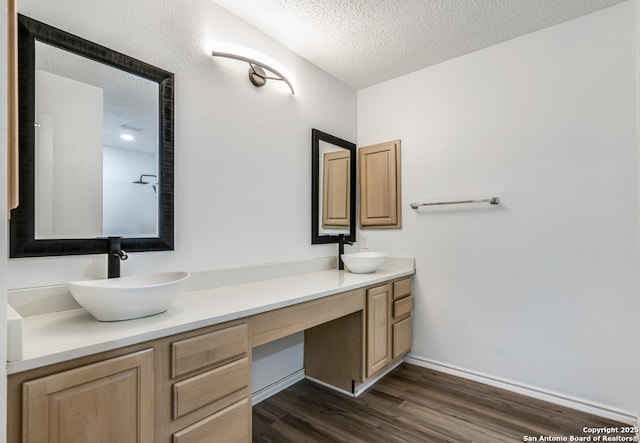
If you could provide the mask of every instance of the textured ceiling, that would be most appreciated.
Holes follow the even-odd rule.
[[[504,41],[619,3],[624,0],[212,0],[353,88],[360,89]]]

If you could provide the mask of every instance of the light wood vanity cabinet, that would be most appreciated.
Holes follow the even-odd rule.
[[[251,441],[250,378],[251,368],[248,326],[245,322],[232,326],[171,343],[171,420],[170,431],[173,443],[222,442],[238,443]]]
[[[154,442],[153,411],[154,406],[153,379],[153,348],[61,372],[23,383],[23,422],[22,443],[57,442],[62,443],[79,441],[88,442],[105,441],[103,436],[110,436],[109,441],[128,442]]]
[[[245,443],[251,440],[251,350],[248,324],[235,322],[205,328],[11,375],[8,380],[8,443],[63,443],[75,441],[98,442],[172,443],[215,442]]]
[[[209,442],[214,443],[221,442],[230,443],[251,442],[251,404],[249,400],[245,399],[221,411],[206,418],[195,424],[175,433],[173,437],[173,443],[198,443]]]
[[[366,376],[370,377],[385,367],[390,363],[392,356],[391,346],[392,346],[390,325],[391,315],[392,285],[391,283],[371,288],[367,290],[367,308],[366,312],[367,328],[367,357]]]
[[[305,330],[305,371],[308,376],[348,392],[358,392],[376,376],[388,369],[410,350],[413,302],[410,276],[367,287],[363,287],[219,324],[9,375],[8,379],[7,438],[8,443],[38,443],[75,441],[157,443],[200,443],[207,442],[246,443],[251,441],[251,348]]]
[[[413,298],[411,294],[411,276],[363,289],[363,305],[361,310],[305,330],[304,364],[306,376],[351,393],[361,392],[362,387],[368,383],[369,379],[383,373],[399,361],[411,349]]]
[[[392,357],[394,360],[402,356],[410,351],[412,340],[412,323],[413,297],[411,291],[411,279],[409,278],[393,282],[393,300],[391,326],[392,348]]]
[[[366,376],[370,377],[388,366],[392,362],[410,351],[412,336],[412,322],[413,298],[411,294],[411,277],[367,289],[367,363]]]

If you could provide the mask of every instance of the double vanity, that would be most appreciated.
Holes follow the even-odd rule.
[[[108,434],[118,441],[190,443],[203,441],[246,442],[251,441],[251,394],[252,348],[304,331],[304,368],[306,377],[355,396],[402,360],[411,347],[412,309],[411,281],[415,268],[413,259],[387,258],[381,268],[370,274],[355,274],[326,267],[321,270],[300,266],[297,270],[272,272],[264,269],[248,268],[235,275],[208,273],[194,274],[188,286],[167,312],[154,316],[122,322],[98,322],[83,308],[23,316],[22,359],[8,363],[8,442],[93,441],[91,436]],[[38,296],[23,289],[14,299],[35,300]],[[53,298],[64,299],[64,293]]]
[[[125,319],[152,314],[146,302],[134,307],[123,290],[118,302],[111,291],[118,283],[76,283],[65,286],[10,291],[8,298],[16,317],[9,319],[9,337],[7,441],[28,443],[86,441],[149,442],[247,442],[251,440],[252,348],[304,331],[304,372],[307,378],[355,396],[400,362],[411,346],[413,300],[410,283],[415,270],[413,259],[387,259],[375,273],[355,274],[358,263],[344,259],[353,272],[338,270],[335,259],[320,260],[321,266],[308,262],[192,274],[185,290],[164,313],[120,322],[99,322],[89,312],[104,320]],[[127,253],[174,250],[174,74],[23,15],[18,17],[18,73],[20,81],[13,85],[19,96],[19,176],[11,181],[12,193],[19,194],[20,205],[12,211],[10,226],[10,259],[71,255],[108,254],[110,277],[117,277],[119,262]],[[356,145],[312,128],[311,244],[339,243],[340,248],[356,241]],[[399,208],[399,144],[396,140],[392,157],[386,148],[365,163],[389,179],[361,183],[372,220],[380,208]],[[48,115],[78,125],[79,117],[90,117],[95,131],[86,131],[87,142],[72,131],[73,146],[60,140],[61,132],[48,129]],[[105,101],[91,100],[88,106],[67,106],[71,97],[82,97],[80,88]],[[134,136],[146,147],[133,149],[121,141],[122,135]],[[56,82],[75,92],[60,98],[51,94],[62,88],[43,86]],[[111,123],[137,114],[146,116],[143,122],[127,120],[113,129]],[[119,102],[124,90],[140,92],[138,99]],[[400,214],[395,214],[393,224],[382,223],[382,227],[402,227]],[[93,158],[80,167],[66,159]],[[102,169],[103,162],[128,166]],[[103,109],[128,110],[102,116]],[[88,311],[80,307],[69,294],[69,289]],[[369,219],[362,227],[381,227]],[[144,103],[138,113],[132,102]],[[97,71],[100,75],[74,76]],[[125,218],[108,216],[127,213]]]

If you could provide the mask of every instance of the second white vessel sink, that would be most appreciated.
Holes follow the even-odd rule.
[[[343,261],[349,270],[353,273],[359,274],[362,273],[373,273],[383,263],[386,257],[386,253],[376,252],[360,252],[356,253],[342,254]]]
[[[157,314],[166,311],[176,298],[183,290],[190,274],[186,272],[165,272],[159,273],[108,279],[69,282],[69,289],[75,300],[95,317],[98,321],[118,321],[139,318]]]

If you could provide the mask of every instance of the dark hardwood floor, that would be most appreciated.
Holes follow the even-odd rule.
[[[620,428],[626,425],[435,371],[403,363],[357,399],[351,398],[304,380],[253,407],[253,443],[354,442],[370,443],[411,442],[506,442],[545,441],[541,437],[566,437],[566,440],[550,439],[546,441],[570,441],[571,437],[589,437],[583,431],[584,427],[596,427]],[[634,434],[620,433],[614,434],[633,439]]]

